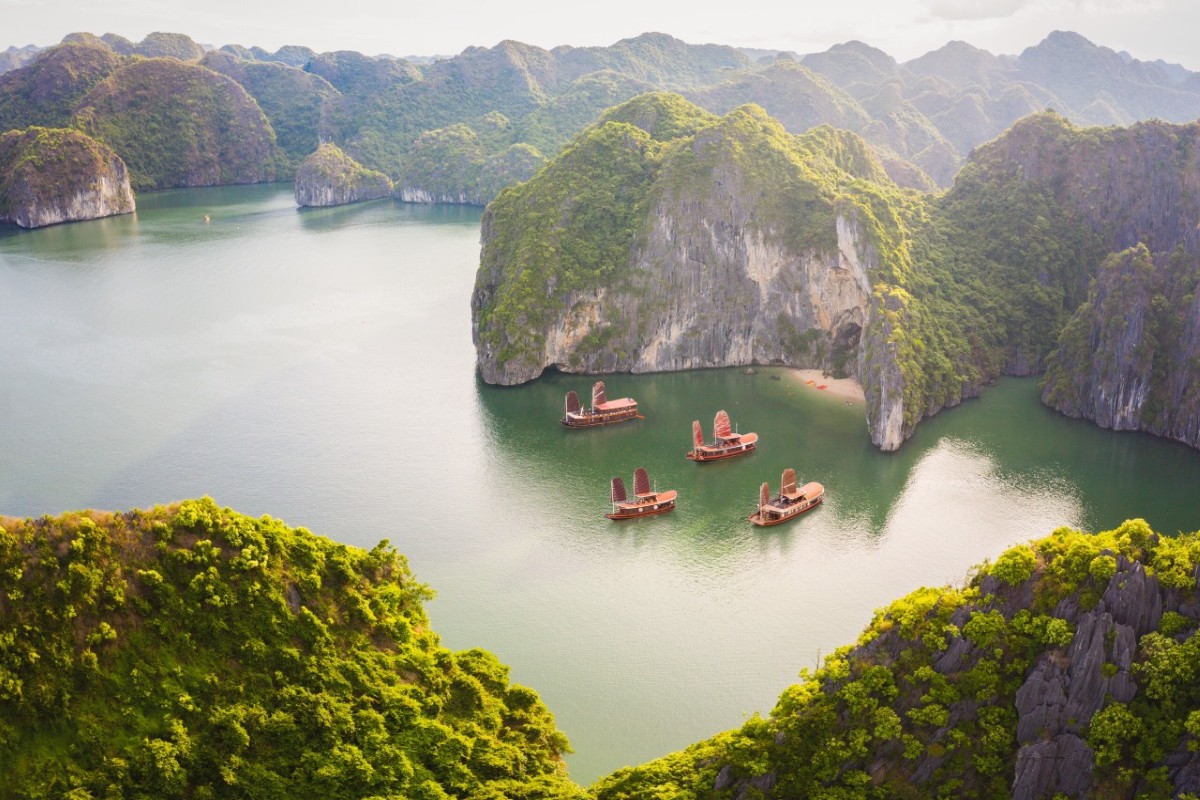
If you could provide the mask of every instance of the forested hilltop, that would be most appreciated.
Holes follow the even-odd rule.
[[[1200,534],[1161,537],[1138,519],[1096,535],[1065,529],[1005,553],[957,587],[922,588],[880,610],[854,646],[840,649],[782,694],[772,714],[643,766],[622,769],[586,790],[569,781],[560,758],[568,744],[533,690],[509,683],[508,670],[484,650],[447,651],[430,629],[421,604],[431,596],[386,541],[369,551],[341,545],[268,517],[251,519],[206,499],[123,513],[79,512],[37,519],[0,518],[0,761],[5,767],[0,797],[361,797],[617,800],[712,798],[1186,797],[1200,792],[1200,592]]]
[[[432,593],[414,579],[404,558],[384,541],[370,551],[338,544],[268,517],[251,519],[206,499],[124,513],[83,512],[29,520],[0,520],[0,798],[184,797],[461,798],[569,798],[583,795],[567,778],[561,757],[568,743],[533,690],[510,683],[507,668],[482,649],[452,652],[441,646],[421,606]]]
[[[1051,107],[1079,124],[1127,124],[1152,117],[1180,123],[1200,116],[1200,76],[1176,65],[1138,61],[1070,33],[1056,32],[1018,56],[997,56],[957,41],[904,64],[861,42],[848,42],[814,54],[747,53],[728,46],[690,44],[653,32],[602,47],[557,47],[549,50],[507,40],[491,48],[471,47],[453,57],[415,61],[343,51],[322,54],[296,44],[271,51],[231,44],[209,51],[181,33],[153,33],[136,43],[114,34],[75,33],[47,49],[11,48],[0,56],[0,132],[30,126],[79,128],[112,147],[130,168],[135,189],[287,179],[320,144],[334,144],[361,167],[383,173],[394,185],[395,196],[411,201],[486,204],[503,188],[527,179],[606,109],[649,90],[675,90],[711,113],[724,114],[745,103],[757,103],[795,134],[823,125],[856,132],[869,144],[890,178],[900,186],[925,190],[949,185],[970,149],[998,135],[1023,116]]]
[[[756,106],[744,106],[719,119],[675,95],[645,95],[608,112],[532,180],[502,193],[484,215],[481,264],[472,305],[479,369],[487,382],[509,384],[530,380],[551,365],[571,372],[649,371],[773,362],[858,376],[867,396],[867,422],[874,443],[887,451],[898,447],[922,419],[977,393],[997,376],[1047,373],[1045,400],[1056,407],[1112,427],[1144,429],[1200,447],[1200,308],[1194,294],[1200,246],[1200,124],[1140,123],[1129,128],[1079,128],[1052,111],[1032,116],[974,152],[948,193],[935,196],[898,188],[868,145],[854,134],[822,128],[794,136]],[[1106,255],[1134,247],[1144,250],[1140,272],[1104,266]],[[1138,290],[1112,291],[1117,279]]]

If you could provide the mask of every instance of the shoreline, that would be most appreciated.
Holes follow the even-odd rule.
[[[848,405],[865,405],[865,394],[857,380],[853,378],[838,378],[826,377],[821,369],[802,369],[790,368],[786,370],[790,379],[801,388],[832,398],[841,400]]]

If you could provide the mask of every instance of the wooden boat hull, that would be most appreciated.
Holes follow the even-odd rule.
[[[559,422],[565,427],[573,429],[589,428],[612,424],[637,418],[639,412],[635,408],[606,413],[589,414],[579,417],[562,417]]]
[[[605,514],[606,518],[613,520],[624,520],[652,516],[669,512],[675,509],[675,501],[671,500],[655,504],[650,504],[639,509],[623,509],[617,512]]]
[[[789,513],[777,517],[771,516],[764,516],[757,512],[750,515],[747,520],[758,526],[768,527],[781,524],[795,519],[803,514],[819,505],[823,502],[823,496],[813,500],[812,502],[804,506],[797,506],[795,510],[788,509]]]
[[[740,445],[735,448],[725,449],[714,452],[706,452],[705,449],[695,449],[689,452],[684,456],[688,459],[700,463],[722,460],[728,458],[744,455],[754,451],[756,448],[756,443],[752,443],[745,445]]]

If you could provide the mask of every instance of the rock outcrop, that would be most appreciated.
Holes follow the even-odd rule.
[[[1200,447],[1200,300],[1195,293],[1200,277],[1200,256],[1180,250],[1155,256],[1142,244],[1107,259],[1092,287],[1087,301],[1079,308],[1060,336],[1058,350],[1049,358],[1042,397],[1046,403],[1069,416],[1091,419],[1103,427],[1119,430],[1141,430]]]
[[[921,418],[976,392],[975,384],[951,374],[962,359],[943,356],[929,369],[921,333],[932,317],[900,286],[912,272],[902,195],[862,138],[825,127],[794,137],[756,106],[746,106],[718,119],[675,95],[647,94],[614,109],[527,184],[503,194],[484,214],[481,264],[472,305],[479,368],[484,381],[508,385],[534,379],[548,366],[571,372],[648,372],[750,364],[781,364],[859,376],[867,395],[867,418],[873,441],[884,450],[896,450]]]
[[[1200,447],[1200,307],[1195,295],[1200,241],[1200,122],[1180,126],[1155,121],[1117,129],[1078,129],[1051,113],[1028,119],[978,153],[976,164],[992,193],[1035,192],[1060,209],[1065,222],[1095,239],[1100,256],[1074,279],[1077,289],[1055,274],[1058,258],[1045,259],[1036,278],[1051,286],[1059,282],[1070,294],[1093,282],[1081,302],[1066,309],[1071,313],[1046,364],[1043,401],[1068,415],[1087,418],[1104,427],[1122,430],[1142,430]]]
[[[91,219],[134,212],[135,202],[125,165],[112,149],[75,130],[33,127],[0,134],[0,222],[9,222],[24,228],[35,228],[58,223]]]
[[[378,199],[388,197],[392,191],[391,181],[386,175],[366,168],[349,157],[334,144],[324,144],[300,164],[295,177],[295,195],[297,204],[301,206],[333,206]]]

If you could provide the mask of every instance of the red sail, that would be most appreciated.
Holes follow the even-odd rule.
[[[639,467],[635,469],[634,478],[634,495],[645,495],[651,493],[650,481],[647,473],[644,468]]]
[[[611,494],[613,503],[618,503],[625,502],[627,498],[626,490],[623,481],[620,477],[613,477],[611,484]]]
[[[726,411],[722,410],[716,413],[714,421],[714,436],[718,439],[723,439],[732,438],[732,431],[729,417]]]
[[[597,381],[592,388],[592,405],[594,410],[596,406],[606,402],[606,395],[605,386],[603,381]]]
[[[770,500],[770,492],[768,483],[764,482],[760,487],[759,502],[760,507],[767,505]]]
[[[692,425],[693,439],[694,445],[696,448],[703,446],[704,442],[702,429],[699,421],[693,421]]]
[[[796,472],[793,468],[788,468],[783,471],[781,482],[781,494],[785,495],[796,494]]]
[[[581,409],[579,399],[577,394],[573,389],[567,393],[565,403],[566,409],[566,413],[570,414],[580,412]]]

